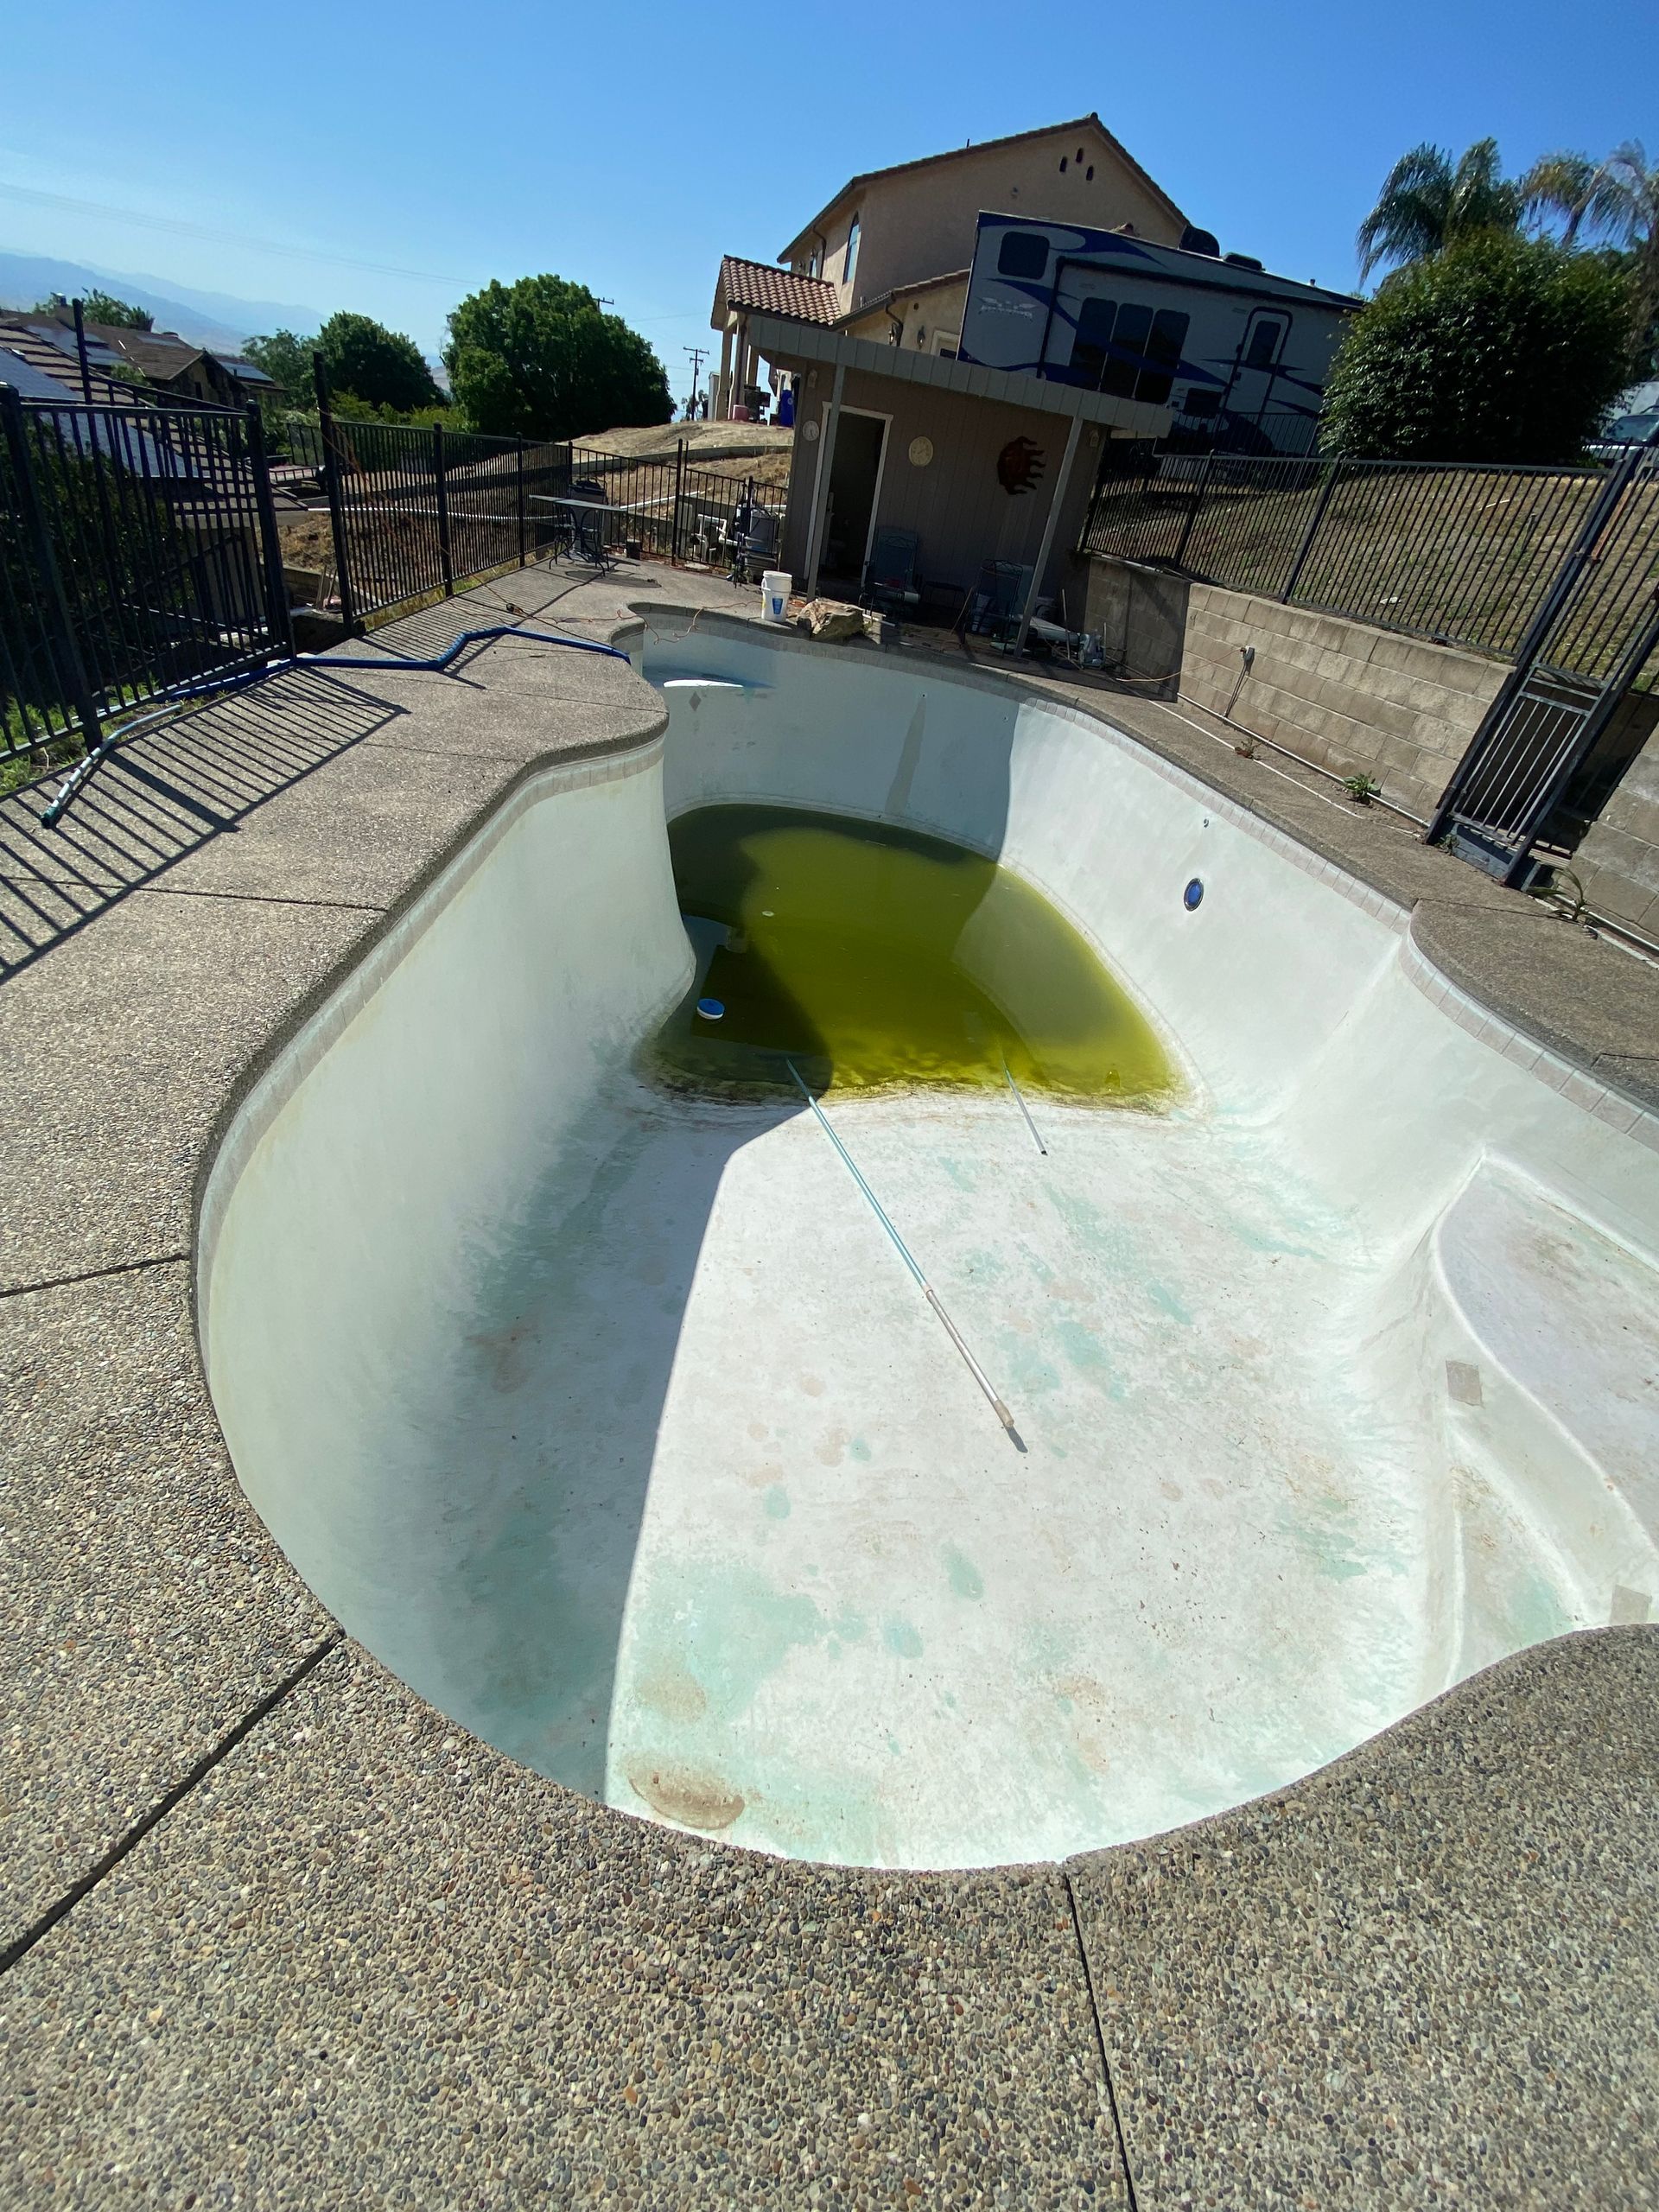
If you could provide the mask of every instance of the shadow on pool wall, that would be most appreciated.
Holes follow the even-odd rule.
[[[1454,1023],[1395,912],[1092,718],[1019,690],[710,624],[634,640],[671,704],[666,746],[542,772],[496,815],[251,1093],[211,1168],[200,1225],[199,1296],[207,1372],[240,1479],[289,1556],[353,1635],[454,1719],[545,1774],[626,1808],[801,1856],[918,1866],[1050,1856],[1173,1825],[1295,1778],[1504,1650],[1569,1626],[1645,1616],[1655,1597],[1651,1343],[1659,1154],[1565,1096],[1552,1073]],[[720,803],[773,804],[892,822],[1000,859],[1065,913],[1136,995],[1185,1079],[1168,1115],[1075,1113],[1040,1162],[1011,1113],[956,1124],[940,1101],[858,1104],[847,1131],[1034,1437],[1033,1459],[1014,1461],[810,1119],[781,1105],[697,1103],[639,1081],[635,1057],[695,973],[674,893],[664,819]]]

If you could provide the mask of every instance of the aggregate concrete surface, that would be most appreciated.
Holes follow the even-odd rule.
[[[581,1800],[479,1745],[342,1640],[241,1499],[206,1396],[189,1324],[188,1257],[200,1161],[253,1071],[446,855],[537,760],[637,743],[661,723],[660,702],[622,664],[518,643],[483,649],[449,680],[377,672],[290,677],[138,743],[52,834],[35,790],[0,803],[0,1111],[8,1160],[0,1281],[0,1571],[7,1592],[0,1773],[7,1841],[0,1953],[0,2203],[108,2207],[566,2204],[1647,2206],[1659,2204],[1653,1792],[1659,1749],[1659,1632],[1630,1627],[1559,1640],[1503,1662],[1306,1783],[1198,1827],[1059,1866],[933,1877],[831,1871],[703,1844]],[[1462,986],[1630,1096],[1653,1096],[1659,984],[1638,963],[1541,917],[1388,821],[1236,755],[1198,716],[1066,691],[1414,910],[1418,945]],[[407,653],[521,610],[603,639],[645,599],[747,612],[752,594],[656,567],[594,581],[541,569],[511,576],[378,634]]]

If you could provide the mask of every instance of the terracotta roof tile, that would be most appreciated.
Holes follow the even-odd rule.
[[[775,265],[728,256],[723,257],[716,295],[716,315],[722,300],[728,308],[756,310],[826,325],[834,321],[837,313],[837,288],[825,280],[806,276]]]

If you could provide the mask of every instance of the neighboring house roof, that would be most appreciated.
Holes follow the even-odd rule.
[[[97,325],[98,334],[117,349],[129,364],[156,382],[168,382],[176,378],[203,356],[204,350],[172,334]]]
[[[837,288],[825,280],[803,276],[785,269],[727,255],[722,258],[711,317],[713,327],[723,328],[729,311],[760,311],[803,321],[828,324],[835,320],[837,310]]]
[[[47,388],[29,390],[25,396],[79,400],[84,397],[79,364],[72,342],[67,351],[24,318],[0,317],[0,344],[9,360],[24,365]],[[94,366],[90,378],[92,398],[98,404],[141,404],[143,395],[131,385],[99,374]],[[20,391],[25,391],[25,384],[6,372],[3,380],[14,383]]]
[[[276,380],[254,364],[240,357],[202,348],[170,333],[156,333],[101,325],[91,327],[132,366],[157,384],[174,383],[197,363],[207,363],[237,385],[255,391],[262,389],[276,390]]]
[[[855,175],[798,231],[780,252],[779,260],[785,259],[809,236],[822,230],[826,219],[847,198],[874,181],[977,155],[985,151],[1066,132],[1091,129],[1166,210],[1174,221],[1185,225],[1185,214],[1106,126],[1096,113],[1090,111],[1084,116],[892,165]]]
[[[207,357],[238,383],[252,387],[268,386],[274,390],[277,388],[276,380],[255,364],[241,357],[213,353]]]

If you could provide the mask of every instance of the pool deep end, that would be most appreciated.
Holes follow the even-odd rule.
[[[666,747],[550,771],[518,792],[250,1096],[213,1166],[200,1224],[200,1312],[208,1375],[241,1480],[291,1556],[347,1628],[448,1713],[545,1772],[628,1808],[774,1850],[887,1864],[965,1864],[1055,1855],[1184,1821],[1307,1771],[1501,1652],[1574,1624],[1647,1618],[1656,1596],[1653,1251],[1659,1238],[1659,1159],[1625,1111],[1586,1111],[1570,1071],[1457,1001],[1413,949],[1402,915],[1090,716],[1001,683],[709,629],[643,652],[646,673],[677,677]],[[1020,1425],[1016,1457],[823,1133],[798,1100],[723,1103],[669,1095],[640,1077],[637,1057],[696,972],[677,909],[664,817],[722,804],[804,808],[895,825],[1001,861],[1081,931],[1160,1028],[1181,1096],[1156,1115],[1045,1101],[1040,1154],[1007,1092],[918,1090],[826,1100],[826,1111]]]
[[[1171,1088],[1170,1071],[1156,1034],[1082,937],[1018,876],[963,849],[908,831],[787,808],[714,806],[680,815],[669,833],[677,896],[698,957],[697,978],[647,1052],[645,1065],[665,1077],[723,1094],[742,1081],[791,1090],[783,1055],[843,1093],[923,1083],[1002,1090],[1009,1078],[1043,1094],[1113,1103],[1160,1100]]]

